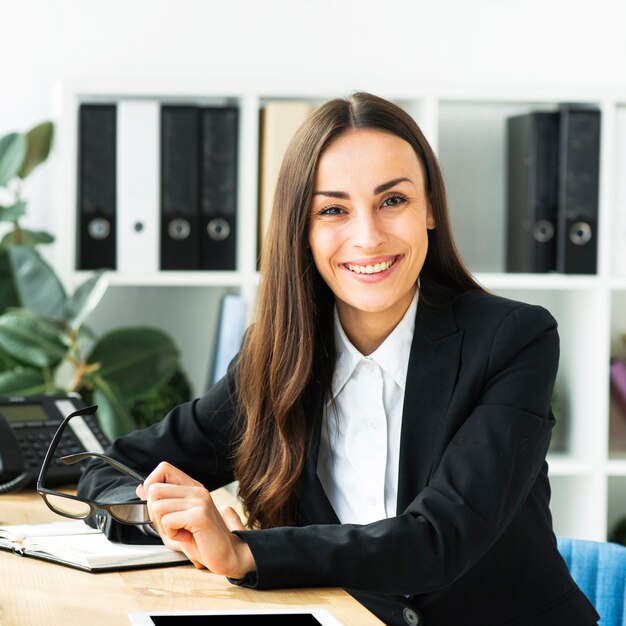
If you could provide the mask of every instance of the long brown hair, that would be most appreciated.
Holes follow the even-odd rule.
[[[333,296],[316,269],[308,243],[309,213],[317,164],[321,154],[332,140],[348,129],[361,128],[379,129],[397,135],[413,147],[424,169],[426,185],[437,227],[429,232],[429,249],[420,277],[420,299],[436,301],[436,293],[454,294],[480,288],[466,269],[456,249],[450,227],[443,178],[434,153],[415,121],[397,105],[370,94],[358,92],[346,99],[334,99],[319,107],[299,129],[288,146],[278,178],[268,233],[263,244],[260,269],[261,273],[255,322],[247,333],[238,363],[238,387],[243,433],[235,451],[234,467],[249,526],[262,528],[296,523],[297,507],[294,488],[303,469],[309,439],[321,412],[313,410],[325,398],[331,382],[335,353],[332,331]]]

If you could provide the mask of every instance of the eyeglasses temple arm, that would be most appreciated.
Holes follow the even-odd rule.
[[[127,466],[106,455],[94,452],[84,452],[61,457],[60,461],[67,465],[73,464],[90,457],[96,457],[107,463],[120,472],[140,483],[144,482],[145,478]]]
[[[97,409],[97,405],[93,405],[89,406],[83,407],[69,414],[62,422],[59,426],[49,446],[40,470],[37,482],[37,488],[43,487],[43,480],[47,472],[48,467],[53,454],[57,447],[58,443],[69,420],[75,416],[94,415]]]

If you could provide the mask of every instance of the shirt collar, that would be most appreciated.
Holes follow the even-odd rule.
[[[368,357],[360,353],[347,337],[339,319],[336,304],[334,310],[334,331],[337,356],[334,371],[331,391],[333,398],[337,396],[351,376],[358,363],[365,359],[372,360],[378,364],[400,387],[404,392],[411,345],[413,337],[418,300],[418,290],[402,319],[380,346]]]

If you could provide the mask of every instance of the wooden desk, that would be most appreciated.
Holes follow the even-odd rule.
[[[130,623],[126,615],[131,611],[263,609],[298,607],[317,607],[326,609],[346,626],[381,626],[380,621],[341,589],[314,589],[255,591],[234,586],[223,577],[199,570],[190,565],[130,571],[93,574],[32,558],[19,556],[0,549],[0,626],[82,626],[87,623],[102,626],[122,626]],[[0,525],[35,523],[63,520],[47,509],[38,494],[30,493],[0,496]],[[222,492],[217,499],[227,502],[232,496]]]

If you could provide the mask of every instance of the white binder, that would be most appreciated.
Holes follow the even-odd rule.
[[[149,273],[159,271],[160,211],[160,104],[155,100],[138,100],[119,100],[117,110],[117,271],[125,273]]]

